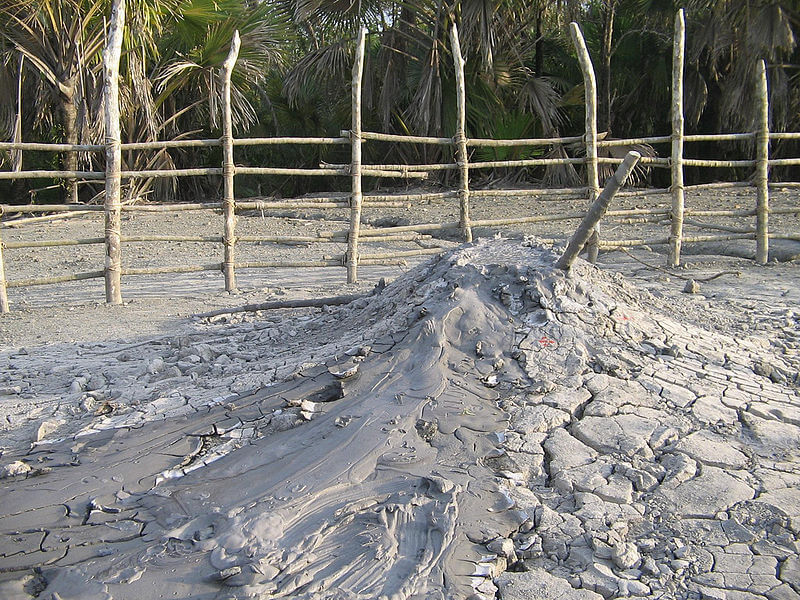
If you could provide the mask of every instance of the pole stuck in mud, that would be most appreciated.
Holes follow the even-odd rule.
[[[454,22],[451,29],[451,47],[457,84],[456,91],[457,98],[456,125],[456,132],[454,137],[459,175],[459,184],[458,193],[460,208],[460,216],[459,225],[464,241],[468,243],[472,242],[473,238],[470,222],[469,197],[469,163],[466,134],[466,102],[465,61],[462,55],[457,27]]]
[[[103,54],[104,72],[104,112],[106,136],[105,141],[106,164],[105,181],[105,230],[104,234],[106,250],[105,277],[106,302],[110,304],[122,304],[121,284],[121,133],[118,91],[119,69],[125,22],[125,0],[114,0],[107,45]]]
[[[562,270],[569,270],[577,258],[581,250],[589,239],[598,223],[605,214],[612,199],[625,182],[641,157],[638,152],[630,151],[615,172],[605,183],[605,187],[589,210],[578,228],[569,241],[566,250],[555,265]]]
[[[685,203],[683,162],[684,140],[684,85],[683,81],[685,46],[685,29],[684,12],[682,8],[677,14],[675,20],[673,47],[671,120],[672,124],[671,147],[671,183],[672,205],[671,217],[670,246],[668,261],[669,266],[676,267],[680,265],[683,233]]]
[[[597,123],[597,87],[594,69],[580,26],[575,22],[570,22],[570,28],[571,36],[576,50],[584,81],[585,93],[585,133],[584,137],[586,154],[586,170],[587,184],[591,202],[595,201],[599,193],[598,140]],[[584,242],[588,242],[588,258],[593,264],[596,260],[599,248],[599,230],[595,227]]]
[[[351,175],[350,226],[346,259],[347,277],[347,283],[355,283],[358,279],[357,271],[358,267],[358,247],[363,198],[362,186],[362,85],[364,64],[366,28],[362,27],[359,32],[355,59],[352,72],[351,101],[351,129],[350,133],[351,147],[351,162],[350,171]]]
[[[769,125],[769,94],[767,78],[767,69],[765,61],[759,61],[757,79],[759,102],[757,117],[756,146],[756,166],[755,181],[757,192],[756,225],[756,242],[757,246],[756,255],[756,262],[761,265],[767,264],[769,257],[769,147],[770,140]]]
[[[235,261],[235,230],[236,222],[234,188],[235,166],[234,162],[231,96],[231,76],[240,50],[240,36],[237,29],[233,36],[229,53],[223,65],[224,88],[223,105],[223,134],[222,138],[223,156],[223,162],[222,166],[224,183],[223,208],[224,220],[224,232],[223,236],[224,254],[223,268],[226,292],[236,290]]]
[[[5,268],[3,254],[3,247],[2,236],[0,232],[0,314],[9,313],[9,306],[7,294],[7,285],[5,275]],[[2,216],[3,212],[0,208],[0,216]]]

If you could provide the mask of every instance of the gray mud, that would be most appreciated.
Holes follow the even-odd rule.
[[[800,404],[796,355],[775,352],[775,340],[717,332],[622,278],[580,262],[567,274],[553,268],[555,254],[533,242],[493,241],[457,249],[410,271],[375,296],[314,314],[299,312],[284,321],[256,320],[165,340],[145,340],[124,348],[90,348],[75,360],[93,368],[83,379],[62,372],[67,410],[44,421],[17,415],[4,443],[0,514],[0,596],[12,598],[306,598],[310,599],[549,598],[723,598],[741,600],[797,598],[800,591]],[[44,366],[46,359],[13,354],[6,361]],[[796,331],[796,316],[789,312],[787,331]]]

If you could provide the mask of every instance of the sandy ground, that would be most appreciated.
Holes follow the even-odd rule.
[[[800,592],[800,524],[799,271],[791,260],[758,267],[745,257],[753,248],[744,242],[696,249],[726,251],[729,255],[688,254],[684,268],[666,272],[658,247],[603,254],[597,268],[581,263],[570,278],[552,269],[551,254],[521,241],[522,235],[563,238],[575,225],[560,223],[507,231],[515,240],[478,244],[422,266],[363,267],[361,284],[346,285],[343,269],[244,271],[238,293],[224,294],[220,274],[130,277],[123,287],[124,307],[102,304],[102,280],[10,291],[13,313],[0,318],[0,395],[4,481],[0,501],[0,597],[151,597],[155,586],[171,597],[415,598],[419,597],[582,598],[796,598]],[[8,279],[96,269],[100,247],[7,252]],[[194,313],[268,300],[369,292],[381,276],[398,283],[348,306],[195,318]],[[129,266],[214,262],[216,249],[208,244],[177,244],[167,248],[125,248]],[[128,232],[218,233],[211,218],[184,213],[167,218],[136,215],[122,224]],[[311,224],[302,213],[242,216],[239,231],[263,233],[345,228],[340,220]],[[95,236],[98,219],[69,220],[2,230],[4,240]],[[252,245],[246,259],[313,257],[344,251],[342,247]],[[367,224],[425,222],[446,218],[451,206],[435,203],[413,211],[397,208],[387,221],[366,213]],[[748,206],[749,195],[704,196],[702,206]],[[627,223],[641,237],[664,235],[654,222]],[[628,197],[624,206],[657,206],[667,198]],[[796,216],[775,218],[774,227],[797,232]],[[777,259],[797,254],[798,244],[776,244]],[[422,243],[454,248],[455,240],[437,238]],[[601,230],[607,239],[621,233],[611,222]],[[695,294],[683,293],[689,278],[700,282]],[[533,203],[517,211],[558,210]],[[381,249],[410,249],[418,244],[398,243]],[[792,204],[787,193],[774,203]]]

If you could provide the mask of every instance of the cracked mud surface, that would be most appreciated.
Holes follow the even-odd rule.
[[[719,282],[700,285],[708,296],[666,295],[663,280],[635,285],[621,276],[579,262],[569,275],[554,269],[552,251],[529,242],[492,241],[454,250],[407,273],[378,294],[346,306],[185,325],[171,336],[69,346],[14,348],[1,353],[4,417],[0,522],[0,598],[501,598],[673,598],[779,599],[800,597],[800,413],[796,286],[780,290],[797,266],[775,266],[759,273],[772,283],[748,298]]]

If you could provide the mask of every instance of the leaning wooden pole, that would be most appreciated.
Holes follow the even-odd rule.
[[[365,48],[366,28],[361,27],[359,34],[355,59],[352,71],[351,102],[351,128],[350,132],[351,150],[351,163],[350,167],[351,175],[350,223],[346,263],[348,283],[355,283],[358,279],[358,248],[362,207],[362,89]]]
[[[583,75],[585,91],[585,135],[587,182],[591,203],[595,201],[599,193],[599,175],[597,149],[597,86],[594,68],[580,28],[577,23],[571,22],[570,27],[571,36],[577,52],[579,62]],[[596,261],[599,248],[599,231],[596,227],[591,233],[587,241],[588,260],[593,263]]]
[[[605,186],[589,210],[576,231],[570,239],[566,249],[555,265],[562,270],[568,270],[573,264],[599,222],[605,214],[613,197],[624,184],[633,169],[641,157],[638,152],[630,151],[613,175],[605,182]]]
[[[457,85],[456,90],[457,104],[456,119],[456,132],[454,138],[454,142],[456,146],[457,161],[459,173],[459,183],[458,194],[460,206],[460,215],[459,224],[462,235],[465,242],[472,242],[472,231],[470,223],[469,188],[469,175],[468,154],[466,134],[466,102],[465,63],[462,53],[456,24],[453,22],[451,30],[451,47],[453,58]]]
[[[120,115],[118,92],[119,67],[125,22],[125,0],[113,0],[108,40],[103,54],[104,70],[104,102],[106,170],[105,175],[105,241],[106,251],[105,274],[105,285],[106,301],[111,304],[122,304],[121,285],[121,142]]]
[[[758,81],[758,88],[759,104],[756,137],[756,180],[757,196],[756,219],[756,262],[763,265],[769,261],[769,163],[769,103],[766,62],[762,59],[759,64]]]
[[[671,147],[671,189],[672,201],[670,243],[668,262],[669,266],[675,267],[680,266],[684,218],[684,184],[683,161],[684,135],[684,71],[685,27],[684,12],[681,8],[677,14],[675,20],[673,45],[671,118],[672,122]]]
[[[223,65],[224,86],[223,97],[223,133],[222,137],[223,159],[222,167],[224,183],[223,206],[224,227],[223,242],[224,250],[223,269],[226,291],[232,291],[236,289],[235,261],[235,233],[236,221],[234,187],[235,166],[234,161],[231,95],[231,78],[233,69],[237,60],[240,47],[240,37],[239,32],[235,30],[229,53]]]

